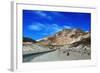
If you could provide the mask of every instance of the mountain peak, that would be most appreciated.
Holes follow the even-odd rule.
[[[52,45],[62,45],[69,44],[79,41],[84,38],[90,37],[90,33],[88,32],[86,32],[80,29],[62,29],[64,30],[60,31],[55,34],[53,35],[55,36],[49,37],[48,37],[42,40],[42,44],[43,43],[47,45],[51,44]]]

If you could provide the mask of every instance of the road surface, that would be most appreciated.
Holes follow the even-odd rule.
[[[91,56],[87,54],[83,54],[78,52],[70,52],[72,51],[68,52],[65,52],[61,50],[57,50],[59,49],[51,51],[37,53],[35,54],[31,54],[27,56],[24,56],[23,58],[23,62],[36,62],[49,61],[57,61],[70,60],[78,60],[91,59]]]

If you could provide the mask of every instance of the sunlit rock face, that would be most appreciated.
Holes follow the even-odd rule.
[[[47,38],[40,41],[42,44],[47,45],[67,45],[68,43],[68,45],[82,40],[83,41],[85,39],[90,38],[90,32],[85,32],[79,29],[63,29],[62,31],[58,32],[52,36],[51,37],[47,37]],[[90,42],[89,40],[88,42]]]

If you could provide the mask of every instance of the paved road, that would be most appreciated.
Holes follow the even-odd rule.
[[[36,53],[26,54],[23,55],[23,62],[29,62],[36,58],[37,57],[38,57],[51,52],[56,50],[50,50],[48,51],[40,52]]]
[[[63,51],[59,50],[55,50],[53,51],[47,52],[35,54],[34,56],[34,54],[27,57],[24,57],[24,62],[35,62],[48,61],[55,61],[68,60],[80,60],[85,59],[89,59],[92,57],[89,55],[85,54],[81,55],[83,54],[76,52],[69,52],[69,56],[67,52],[64,53]]]

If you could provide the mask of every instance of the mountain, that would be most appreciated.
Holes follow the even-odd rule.
[[[52,36],[45,38],[39,41],[42,45],[67,45],[65,44],[69,45],[77,43],[81,43],[79,44],[83,43],[86,44],[84,43],[89,44],[90,44],[90,32],[86,32],[81,30],[82,29],[63,29],[62,31],[58,32]]]
[[[71,47],[76,47],[81,44],[82,45],[90,47],[91,42],[91,38],[89,36],[84,38],[83,38],[79,41],[77,41],[71,44]]]
[[[23,37],[23,42],[29,42],[36,43],[37,41],[32,39],[28,37]]]

